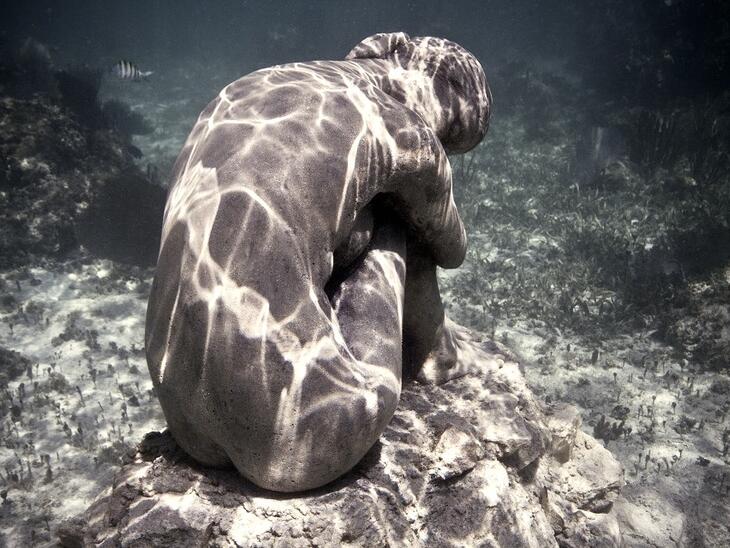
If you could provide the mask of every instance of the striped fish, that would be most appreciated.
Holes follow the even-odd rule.
[[[149,77],[152,73],[152,71],[141,71],[134,63],[124,60],[120,60],[112,66],[111,71],[114,75],[121,79],[128,80],[141,80]]]

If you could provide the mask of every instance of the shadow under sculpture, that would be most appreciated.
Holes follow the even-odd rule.
[[[466,256],[466,233],[453,199],[451,169],[446,153],[464,153],[478,144],[487,132],[492,99],[482,67],[472,54],[449,40],[392,33],[367,37],[342,60],[295,63],[258,70],[226,86],[202,112],[176,161],[166,206],[159,257],[146,321],[146,351],[150,373],[172,434],[183,449],[206,466],[234,466],[245,477],[263,488],[288,493],[322,486],[350,470],[376,442],[396,410],[403,376],[437,384],[466,373],[478,358],[478,349],[464,330],[445,319],[436,278],[436,267],[456,268]]]

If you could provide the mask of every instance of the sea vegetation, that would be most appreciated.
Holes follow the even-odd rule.
[[[588,85],[616,103],[656,108],[680,99],[693,101],[704,95],[715,97],[730,87],[730,42],[727,38],[727,26],[730,19],[730,5],[723,0],[707,0],[700,3],[680,0],[669,0],[662,2],[625,2],[618,0],[569,0],[580,22],[575,46],[570,53],[570,67],[583,78]]]
[[[500,319],[521,317],[536,319],[588,340],[598,341],[607,335],[648,329],[700,369],[722,371],[730,368],[730,338],[727,333],[730,294],[730,87],[730,45],[724,37],[730,14],[726,5],[714,1],[699,9],[687,3],[637,3],[626,13],[626,2],[589,2],[574,9],[586,12],[586,33],[581,33],[565,71],[550,73],[526,62],[507,62],[492,72],[495,112],[491,133],[481,148],[454,162],[455,194],[460,209],[473,233],[468,272],[452,288],[460,303],[472,310],[474,320],[489,331]],[[705,32],[688,36],[687,21]]]
[[[581,409],[583,428],[602,441],[625,465],[627,485],[623,493],[631,505],[652,516],[652,531],[638,533],[645,544],[671,545],[670,539],[688,538],[687,545],[727,545],[727,530],[709,523],[730,508],[730,100],[727,66],[730,42],[717,46],[724,56],[701,43],[694,52],[684,44],[686,30],[676,20],[665,42],[642,30],[650,22],[633,20],[650,4],[672,11],[691,6],[711,18],[718,2],[682,2],[678,9],[663,2],[622,4],[588,1],[585,11],[588,32],[580,37],[566,66],[551,72],[538,63],[508,61],[489,72],[495,101],[493,120],[485,142],[467,155],[453,158],[455,198],[470,235],[467,262],[460,272],[440,277],[450,315],[525,353],[528,382],[544,401],[567,401]],[[712,30],[694,39],[713,42],[725,40],[721,25],[708,22],[699,26]],[[615,22],[605,33],[597,32],[602,17]],[[665,60],[665,49],[683,60],[675,66]],[[710,60],[717,68],[718,86],[705,61]],[[667,512],[678,499],[683,509]],[[660,530],[664,539],[651,537]]]
[[[49,270],[37,265],[5,270],[0,277],[0,295],[16,295],[14,304],[8,300],[2,310],[3,344],[13,345],[19,352],[0,347],[0,443],[3,449],[0,464],[0,519],[4,533],[15,527],[12,545],[32,545],[52,539],[52,529],[64,515],[59,506],[84,495],[79,491],[99,489],[111,479],[109,475],[129,451],[137,433],[134,429],[159,414],[144,368],[144,356],[142,346],[134,343],[143,336],[138,326],[131,336],[121,327],[127,319],[143,317],[143,306],[135,303],[147,298],[150,270],[86,256],[52,263]],[[63,299],[29,298],[36,291],[64,294]],[[140,289],[138,294],[131,289],[136,286]]]

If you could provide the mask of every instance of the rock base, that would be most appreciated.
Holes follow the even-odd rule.
[[[621,545],[621,533],[611,508],[623,483],[623,469],[602,444],[581,431],[578,412],[568,405],[540,406],[527,388],[517,362],[509,353],[489,342],[480,346],[482,370],[439,386],[405,385],[397,412],[379,442],[352,471],[329,486],[294,496],[265,492],[241,478],[234,470],[209,470],[188,459],[168,432],[147,434],[118,475],[112,488],[82,515],[63,524],[57,533],[63,546],[185,546],[190,545],[241,546],[257,545],[320,546],[351,544],[361,546],[400,545],[538,547],[608,547]]]

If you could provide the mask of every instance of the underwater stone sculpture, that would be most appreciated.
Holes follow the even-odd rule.
[[[394,33],[373,35],[356,46],[344,60],[296,63],[259,70],[230,84],[203,110],[175,165],[165,213],[160,254],[148,309],[145,342],[149,369],[172,434],[183,449],[201,463],[214,466],[234,465],[241,474],[263,488],[288,492],[314,488],[337,478],[357,463],[379,437],[397,409],[403,371],[424,381],[443,382],[469,369],[468,342],[446,323],[436,281],[436,266],[456,267],[464,260],[466,233],[452,197],[451,171],[446,153],[469,151],[487,132],[492,98],[481,65],[468,51],[448,40]]]

